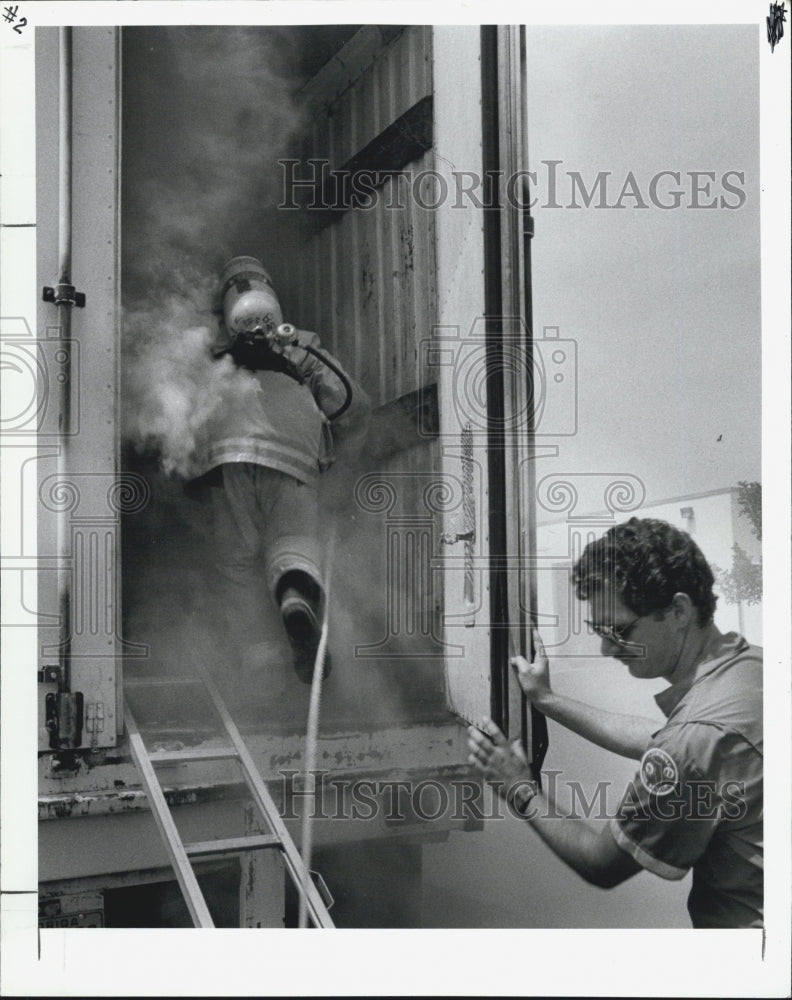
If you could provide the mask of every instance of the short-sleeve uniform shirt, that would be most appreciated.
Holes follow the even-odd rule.
[[[666,689],[655,697],[667,720],[665,727],[656,732],[642,758],[639,771],[627,789],[611,828],[616,842],[643,867],[666,879],[681,879],[692,866],[694,879],[687,906],[694,927],[762,927],[763,911],[762,746],[762,651],[735,633],[721,635],[716,629],[692,678]]]

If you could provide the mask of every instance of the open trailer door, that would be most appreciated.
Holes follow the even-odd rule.
[[[513,179],[524,167],[524,53],[520,28],[459,26],[363,27],[303,90],[313,121],[298,166],[327,170],[309,193],[325,209],[299,258],[300,305],[369,392],[375,407],[376,442],[395,443],[372,457],[370,471],[357,482],[357,547],[368,519],[377,519],[379,566],[372,589],[385,607],[375,641],[357,645],[355,657],[404,671],[407,663],[435,664],[442,670],[447,706],[464,720],[478,721],[485,713],[529,743],[530,722],[508,666],[509,651],[529,651],[531,520],[532,368],[527,240],[529,222],[512,196]],[[404,412],[417,416],[417,433],[396,441]]]
[[[436,381],[439,413],[439,477],[448,495],[441,536],[443,587],[443,637],[446,644],[446,683],[449,707],[463,719],[475,723],[492,710],[491,677],[491,611],[489,543],[488,404],[485,280],[485,216],[477,190],[470,199],[458,193],[461,182],[478,189],[482,170],[480,31],[475,27],[437,26],[433,28],[434,169],[437,175],[438,206],[435,212],[436,260],[436,320],[421,346],[427,384]]]
[[[371,671],[388,671],[406,699],[430,682],[444,700],[443,707],[470,721],[491,710],[486,417],[477,398],[469,414],[468,387],[456,384],[472,366],[474,381],[483,360],[480,330],[484,314],[483,213],[478,209],[455,211],[451,164],[478,172],[481,166],[480,79],[463,66],[478,66],[479,31],[469,27],[439,28],[415,25],[401,28],[364,26],[319,72],[303,91],[312,123],[299,165],[326,163],[326,177],[314,200],[336,206],[318,217],[317,231],[307,240],[299,282],[301,307],[339,357],[344,358],[372,399],[374,410],[368,460],[355,485],[354,537],[338,539],[337,561],[360,576],[359,553],[367,552],[369,592],[356,603],[369,605],[369,614],[361,617],[353,656]],[[364,617],[377,622],[366,640]],[[367,180],[371,194],[361,193]]]
[[[118,582],[119,523],[121,512],[146,502],[135,481],[118,479],[118,373],[119,229],[118,225],[120,60],[118,28],[39,28],[36,33],[37,194],[38,357],[38,462],[28,464],[26,474],[37,477],[38,555],[39,750],[54,751],[115,746],[121,724],[117,670],[120,626]]]
[[[444,534],[448,552],[445,561],[445,636],[459,651],[449,648],[446,672],[450,706],[462,717],[476,722],[487,711],[511,738],[521,737],[533,760],[541,759],[546,743],[544,720],[529,713],[508,661],[516,652],[531,657],[530,627],[535,591],[531,558],[534,551],[533,486],[534,431],[537,378],[531,333],[530,242],[532,231],[525,180],[527,175],[524,30],[516,25],[478,28],[434,27],[435,168],[445,179],[449,194],[437,215],[437,295],[439,323],[429,348],[437,369],[443,473],[462,490],[461,512],[450,514]]]

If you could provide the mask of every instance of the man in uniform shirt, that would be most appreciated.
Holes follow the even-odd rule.
[[[693,868],[693,884],[687,905],[694,927],[761,927],[763,906],[762,786],[762,652],[735,633],[722,634],[714,624],[713,574],[697,545],[687,534],[660,520],[633,518],[588,545],[573,571],[578,599],[589,601],[592,629],[601,639],[601,654],[618,658],[635,678],[665,678],[671,685],[655,697],[667,721],[660,729],[652,720],[609,713],[556,694],[550,686],[547,658],[537,633],[535,663],[516,657],[511,661],[527,698],[544,714],[600,746],[640,762],[638,774],[628,786],[616,815],[600,831],[576,818],[562,818],[537,786],[518,742],[510,745],[491,719],[469,730],[470,759],[489,777],[502,783],[499,790],[556,854],[591,883],[608,889],[644,869],[666,879],[680,879]]]

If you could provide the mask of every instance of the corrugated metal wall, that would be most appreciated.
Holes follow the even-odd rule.
[[[300,310],[303,325],[316,329],[325,344],[362,383],[376,407],[418,387],[417,343],[431,332],[435,291],[433,211],[418,206],[410,195],[409,178],[432,168],[432,151],[407,166],[407,175],[390,179],[380,188],[374,208],[351,208],[309,239],[306,252],[301,255]],[[352,85],[328,105],[316,96],[313,122],[303,148],[303,165],[309,157],[329,159],[331,169],[338,169],[419,100],[431,93],[431,29],[410,25],[386,45]]]
[[[419,342],[430,335],[436,314],[435,212],[415,203],[410,188],[412,178],[434,166],[431,148],[378,188],[375,206],[348,209],[306,236],[305,252],[300,255],[297,295],[301,325],[318,331],[323,343],[360,382],[377,408],[419,388]],[[382,459],[368,473],[393,492],[394,506],[377,514],[358,509],[350,536],[342,529],[337,540],[336,561],[339,567],[351,566],[346,586],[360,574],[360,551],[365,550],[367,592],[348,613],[351,634],[360,644],[354,658],[372,679],[382,670],[392,677],[401,698],[443,712],[443,652],[436,639],[441,634],[442,584],[438,519],[423,498],[429,484],[440,475],[437,441],[420,443],[410,429],[405,448]],[[379,36],[379,29],[367,25],[352,41],[352,54],[344,48],[324,81],[321,72],[312,85],[313,117],[300,154],[299,177],[306,177],[308,158],[329,160],[329,170],[339,170],[415,104],[432,94],[432,35],[430,27],[408,26],[396,35]],[[372,608],[377,624],[372,635]],[[387,640],[372,644],[385,632]]]

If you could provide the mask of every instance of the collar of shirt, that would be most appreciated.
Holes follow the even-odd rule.
[[[715,628],[714,633],[705,646],[700,660],[693,670],[688,673],[686,677],[655,695],[655,702],[667,718],[694,684],[731,658],[749,648],[747,641],[737,633],[733,632],[722,634]]]

